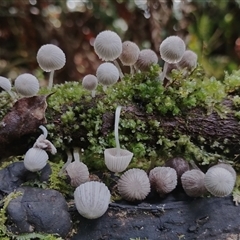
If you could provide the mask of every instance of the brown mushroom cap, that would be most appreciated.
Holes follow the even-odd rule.
[[[121,196],[125,199],[129,201],[142,200],[146,198],[150,191],[150,184],[149,179],[145,171],[144,171],[140,169],[134,168],[125,172],[119,179],[117,184],[118,190]]]
[[[183,55],[182,59],[177,63],[177,65],[180,69],[184,69],[185,68],[190,71],[190,70],[194,69],[197,65],[197,61],[198,57],[196,53],[190,50],[186,50]]]
[[[156,64],[158,62],[158,58],[156,54],[153,50],[149,49],[144,49],[140,51],[137,62],[136,61],[136,66],[139,70],[144,71],[148,71],[150,67],[152,64]]]
[[[96,89],[98,84],[98,81],[96,76],[91,74],[86,75],[83,79],[82,82],[83,89],[84,88],[88,90],[91,91]]]
[[[128,66],[134,65],[138,59],[138,58],[140,51],[139,47],[133,42],[129,41],[126,41],[122,43],[122,52],[119,58],[123,65]]]

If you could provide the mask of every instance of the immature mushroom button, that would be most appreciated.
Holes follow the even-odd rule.
[[[7,78],[0,76],[0,88],[1,88],[7,92],[14,100],[15,98],[15,97],[12,91],[11,90],[11,83],[8,78]]]
[[[153,50],[149,49],[142,49],[139,54],[138,59],[135,65],[136,65],[137,68],[142,71],[147,71],[151,68],[149,67],[153,64],[156,64],[158,62],[158,58],[156,54]]]
[[[84,88],[89,91],[91,91],[92,98],[93,97],[95,97],[95,89],[96,89],[98,84],[98,80],[96,76],[91,74],[86,75],[83,79],[82,82],[83,89]]]
[[[181,69],[185,69],[189,71],[193,69],[197,66],[197,60],[198,58],[196,53],[191,50],[186,50],[183,55],[182,59],[177,63],[177,66]]]
[[[122,52],[119,58],[123,65],[128,66],[134,65],[136,62],[138,58],[140,51],[139,47],[133,42],[130,41],[126,41],[122,43]]]

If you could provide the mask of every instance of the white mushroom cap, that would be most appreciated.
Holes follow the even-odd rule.
[[[177,185],[177,175],[176,170],[170,167],[155,167],[150,171],[149,176],[150,182],[152,187],[158,192],[160,196],[169,193],[173,190],[174,190]]]
[[[11,91],[11,83],[8,78],[7,78],[0,76],[0,87],[3,89],[7,92]]]
[[[122,43],[121,39],[118,35],[118,34],[114,32],[109,30],[105,30],[105,31],[100,32],[97,36],[94,42],[94,49],[99,58],[104,61],[112,61],[118,58],[122,52]]]
[[[128,166],[133,156],[133,153],[125,149],[119,149],[119,157],[117,154],[117,148],[109,148],[104,150],[104,156],[105,164],[110,171],[115,172],[123,172]]]
[[[150,67],[152,64],[156,64],[158,62],[158,58],[156,54],[153,50],[149,49],[144,49],[140,51],[137,62],[136,61],[136,66],[139,70],[144,71],[148,71]]]
[[[37,78],[31,74],[27,73],[25,73],[20,75],[15,79],[14,86],[15,88],[18,93],[24,96],[29,97],[33,96],[37,94],[39,90],[39,82]]]
[[[201,171],[197,169],[193,169],[187,171],[182,174],[181,179],[182,186],[186,194],[191,197],[199,197],[206,193],[207,191],[205,187],[204,182],[205,174]]]
[[[183,55],[182,59],[177,63],[177,66],[181,69],[187,68],[185,69],[190,70],[191,70],[195,68],[197,65],[197,61],[198,57],[196,53],[190,50],[186,50]]]
[[[180,37],[176,36],[170,36],[163,40],[161,44],[160,45],[160,49],[159,47],[161,57],[165,62],[170,63],[175,63],[179,62],[182,58],[186,48],[186,46],[184,42]]]
[[[79,213],[84,217],[90,219],[95,219],[100,217],[107,211],[110,200],[111,195],[110,192],[107,187],[104,183],[94,181],[90,181],[82,184],[75,189],[74,194],[74,199],[76,207]]]
[[[237,177],[237,176],[236,172],[233,167],[229,164],[225,163],[219,163],[215,165],[210,168],[221,167],[229,171],[232,175],[234,179],[235,182]]]
[[[86,75],[83,79],[82,82],[83,89],[84,88],[88,90],[91,91],[96,89],[98,84],[98,80],[96,76],[91,74]]]
[[[43,70],[47,72],[60,69],[64,66],[66,62],[66,58],[64,53],[58,46],[51,44],[47,44],[42,46],[41,46],[37,54],[37,61],[39,65],[42,69]]]
[[[229,171],[221,167],[215,167],[213,168],[209,168],[205,175],[204,183],[207,190],[213,195],[219,197],[223,197],[229,195],[233,190],[235,183],[234,177],[232,175]]]
[[[108,62],[100,64],[98,68],[97,67],[96,75],[98,80],[102,85],[107,86],[111,85],[117,82],[119,78],[119,72],[117,68],[114,64]]]
[[[24,164],[25,168],[32,172],[35,172],[40,170],[44,168],[47,163],[48,157],[48,155],[45,150],[43,150],[39,148],[30,148],[26,153],[24,159]]]
[[[125,199],[129,201],[142,200],[146,198],[150,191],[150,182],[148,177],[145,171],[144,171],[140,169],[134,168],[125,172],[119,179],[117,184],[118,190],[121,196]]]
[[[126,41],[122,43],[122,52],[119,58],[123,65],[128,66],[134,65],[138,59],[139,53],[140,55],[140,50],[138,46],[133,42],[129,41]]]

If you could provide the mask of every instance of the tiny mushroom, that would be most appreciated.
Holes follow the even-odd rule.
[[[11,84],[10,80],[8,78],[0,76],[0,88],[1,88],[5,91],[10,95],[12,99],[15,99],[15,95],[14,94],[11,90],[12,87]]]
[[[123,174],[118,181],[117,185],[120,195],[125,199],[129,201],[144,200],[149,193],[150,191],[150,182],[148,177],[145,171],[140,169],[135,168],[131,169],[130,169]]]
[[[163,68],[163,70],[160,76],[160,80],[163,81],[166,75],[166,72],[168,68],[168,64],[175,64],[179,62],[182,58],[186,49],[186,46],[184,42],[180,37],[176,36],[170,36],[165,39],[164,39],[160,45],[160,49],[159,47],[161,57],[165,62]]]
[[[96,72],[96,76],[100,84],[101,83],[103,85],[103,89],[106,90],[107,86],[113,85],[114,84],[118,81],[119,77],[119,72],[115,65],[109,62],[107,62],[99,65]]]
[[[150,49],[144,49],[140,51],[137,62],[136,61],[135,66],[138,70],[143,71],[147,71],[149,70],[151,65],[153,64],[157,64],[158,60],[157,54],[152,50]]]
[[[181,179],[182,186],[186,194],[191,197],[199,197],[205,194],[207,191],[205,186],[204,183],[205,174],[200,170],[196,169],[192,169],[187,171],[182,174]]]
[[[39,65],[43,71],[50,72],[49,82],[48,84],[48,88],[51,89],[53,85],[53,79],[54,71],[60,69],[65,65],[66,61],[65,53],[57,46],[52,44],[46,44],[42,46],[41,46],[37,53],[37,61]]]
[[[37,78],[31,74],[27,73],[25,73],[20,75],[15,79],[14,84],[14,86],[16,91],[23,96],[28,97],[29,97],[33,96],[37,94],[39,90],[39,82]]]
[[[117,33],[109,30],[107,30],[100,32],[96,37],[94,43],[94,49],[99,58],[104,61],[113,61],[117,68],[119,72],[120,77],[122,78],[123,76],[121,69],[116,59],[119,57],[122,52],[122,43],[121,39]]]
[[[121,106],[116,107],[115,116],[114,132],[115,138],[116,148],[109,148],[104,150],[104,156],[105,164],[110,171],[115,172],[123,172],[128,166],[133,156],[133,153],[125,149],[121,149],[120,146],[119,139],[119,135],[118,131],[119,125],[120,116]]]
[[[217,197],[223,197],[229,195],[233,190],[235,184],[235,180],[231,172],[226,169],[222,167],[212,167],[210,168],[209,168],[205,175],[204,182],[206,189],[213,195]]]
[[[191,50],[186,50],[183,55],[182,59],[177,63],[177,65],[179,69],[184,69],[186,70],[185,74],[187,74],[187,72],[192,70],[197,66],[197,62],[198,58],[197,54]]]
[[[150,171],[149,176],[150,182],[152,187],[159,195],[161,197],[165,196],[168,192],[169,193],[175,189],[177,185],[177,175],[176,170],[170,167],[155,167]]]
[[[82,82],[83,89],[84,88],[89,91],[91,91],[92,98],[93,97],[95,97],[96,89],[98,84],[98,80],[96,76],[91,74],[86,75],[83,79]]]
[[[74,192],[74,201],[77,209],[80,214],[84,217],[90,219],[95,219],[100,217],[107,211],[111,196],[110,192],[105,184],[101,182],[94,181],[90,181],[85,183],[84,183],[77,187]]]
[[[140,50],[138,46],[134,42],[130,41],[124,41],[122,44],[122,52],[120,56],[119,57],[120,60],[124,66],[130,66],[130,72],[132,75],[134,71],[133,67],[136,62],[137,62],[140,52]]]

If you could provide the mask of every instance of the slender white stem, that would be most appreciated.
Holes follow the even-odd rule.
[[[117,153],[116,156],[120,156],[120,150],[119,135],[118,130],[119,126],[120,114],[121,110],[121,106],[119,106],[116,108],[115,115],[115,121],[114,130],[115,140]]]
[[[41,125],[39,127],[42,131],[45,138],[46,139],[48,135],[48,131],[45,126]]]
[[[67,167],[72,161],[73,158],[72,155],[71,151],[68,149],[67,151],[66,149],[67,156],[67,160],[65,164],[63,166],[59,173],[59,176],[62,176],[65,171]]]
[[[48,85],[48,89],[52,89],[53,83],[54,70],[53,69],[50,73]]]
[[[169,64],[166,62],[164,62],[163,70],[161,74],[160,75],[160,81],[163,81],[166,75],[166,74],[168,67]]]
[[[11,91],[7,91],[7,92],[11,97],[13,100],[16,100],[17,98],[15,93],[10,90]]]
[[[113,62],[117,68],[119,72],[120,79],[122,79],[124,76],[120,66],[118,62],[116,61],[118,60],[114,60]]]
[[[134,73],[134,65],[130,65],[130,74],[133,75]]]
[[[80,148],[78,147],[74,147],[73,149],[73,153],[74,161],[79,161],[80,163]]]
[[[92,90],[91,93],[92,98],[94,98],[96,95],[96,90]]]

